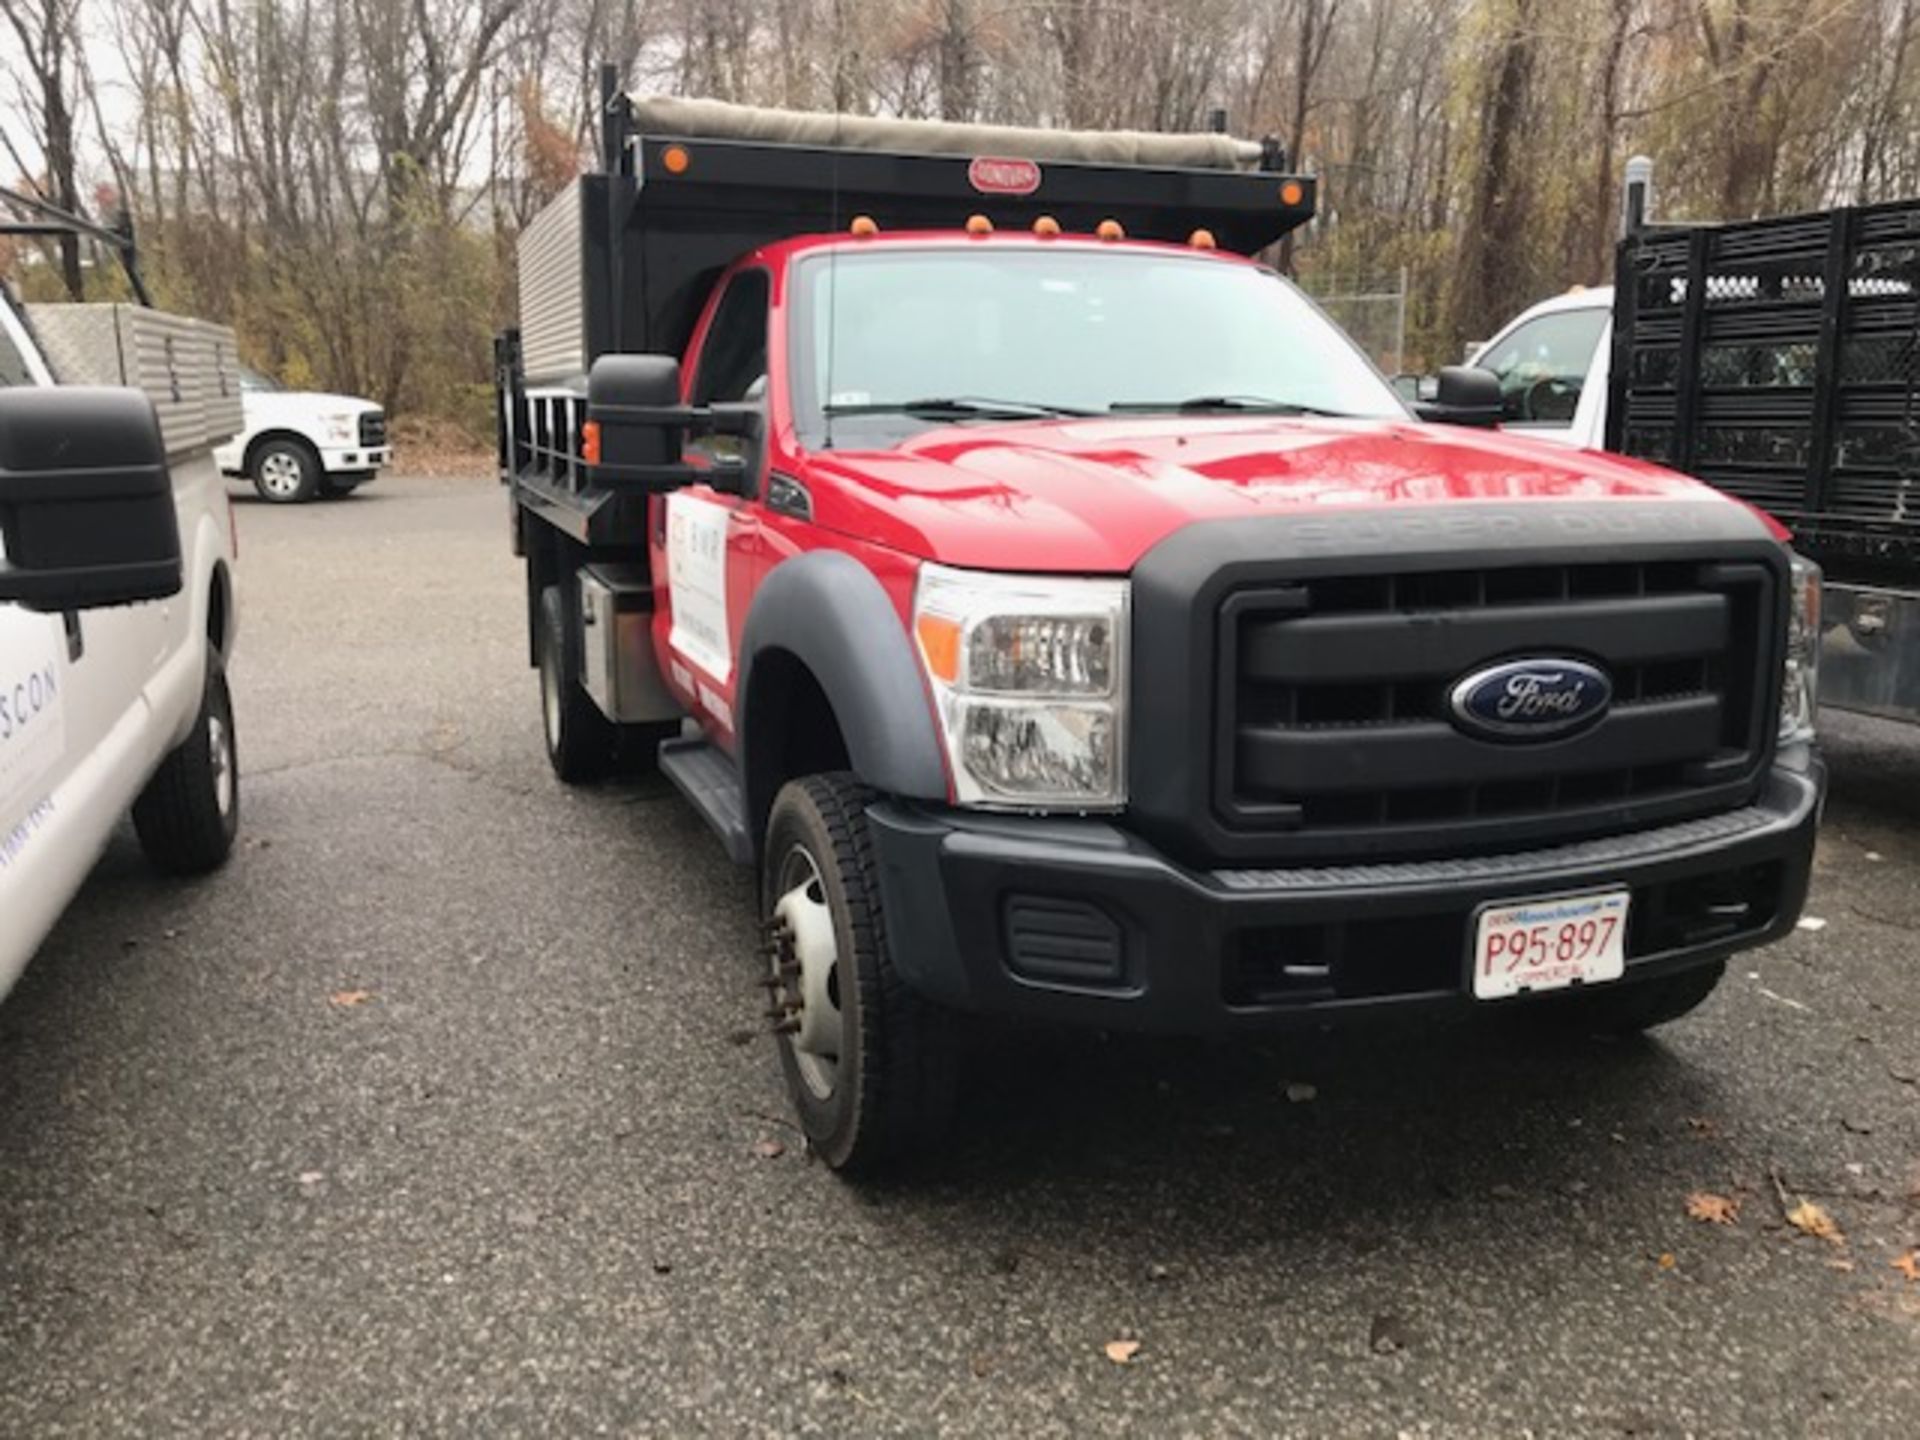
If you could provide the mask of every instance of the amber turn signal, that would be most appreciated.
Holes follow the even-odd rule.
[[[992,233],[993,229],[992,223],[985,215],[975,214],[968,217],[965,226],[966,234],[977,236],[982,236]]]
[[[1099,222],[1095,232],[1098,238],[1104,241],[1116,241],[1125,238],[1125,230],[1118,221],[1110,218]]]
[[[1216,248],[1216,240],[1212,231],[1205,228],[1198,228],[1193,231],[1189,238],[1189,243],[1192,248],[1207,250],[1212,250]]]
[[[1299,206],[1303,203],[1305,192],[1303,185],[1299,181],[1287,180],[1280,188],[1280,198],[1283,204],[1292,207]]]
[[[601,427],[598,421],[588,420],[581,427],[581,448],[582,458],[586,464],[597,465],[601,463],[602,452],[601,441]]]
[[[850,225],[850,233],[856,237],[868,237],[878,233],[879,228],[876,222],[872,217],[865,215],[858,215],[853,218]]]
[[[916,620],[916,635],[929,673],[944,683],[952,684],[958,676],[961,633],[959,621],[934,613],[922,613]]]
[[[1035,234],[1041,236],[1058,236],[1061,232],[1061,226],[1055,218],[1049,215],[1041,215],[1035,219],[1032,229]]]
[[[690,168],[691,158],[689,152],[681,145],[668,145],[661,153],[661,164],[668,173],[676,176],[684,174]]]

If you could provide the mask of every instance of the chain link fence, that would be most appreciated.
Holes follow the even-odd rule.
[[[1392,376],[1405,370],[1408,302],[1408,273],[1405,268],[1386,276],[1356,277],[1334,275],[1305,277],[1302,283],[1317,303],[1363,348],[1385,375]]]

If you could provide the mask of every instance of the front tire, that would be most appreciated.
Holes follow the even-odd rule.
[[[894,967],[879,893],[877,866],[864,809],[872,796],[852,775],[838,773],[797,779],[782,788],[770,813],[762,879],[762,913],[770,935],[771,971],[767,984],[782,1069],[802,1128],[813,1150],[833,1169],[850,1175],[875,1173],[934,1143],[947,1130],[956,1102],[958,1051],[955,1016],[930,1005],[905,986]]]
[[[164,874],[197,875],[215,870],[228,858],[237,832],[239,815],[239,777],[231,698],[219,652],[210,650],[202,704],[191,732],[165,759],[135,803],[132,813],[136,833],[149,862]]]
[[[319,491],[322,472],[317,454],[308,446],[293,440],[277,439],[262,444],[253,455],[250,472],[256,491],[263,500],[275,504],[295,504],[310,500]]]
[[[613,765],[617,731],[582,686],[578,635],[560,586],[550,584],[541,593],[538,655],[543,729],[548,758],[556,776],[567,784],[584,784],[604,777]]]

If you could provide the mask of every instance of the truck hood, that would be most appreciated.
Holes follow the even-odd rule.
[[[1122,574],[1170,532],[1196,520],[1315,511],[1480,502],[1625,500],[1736,504],[1702,484],[1640,461],[1550,445],[1500,432],[1398,421],[1189,416],[937,427],[887,449],[815,451],[809,467],[816,523],[962,568]]]
[[[365,398],[320,392],[256,391],[243,392],[243,408],[251,423],[258,423],[256,417],[267,416],[280,423],[315,420],[328,415],[347,414],[356,415],[381,409],[378,404]]]

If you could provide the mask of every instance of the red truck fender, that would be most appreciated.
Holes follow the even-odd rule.
[[[775,795],[788,778],[798,749],[832,743],[816,731],[822,717],[806,712],[823,698],[848,767],[865,783],[886,794],[938,802],[948,799],[948,780],[926,686],[895,605],[877,579],[857,561],[839,552],[821,550],[791,558],[772,570],[756,593],[743,630],[740,661],[738,759],[745,788],[748,832],[758,848]]]

